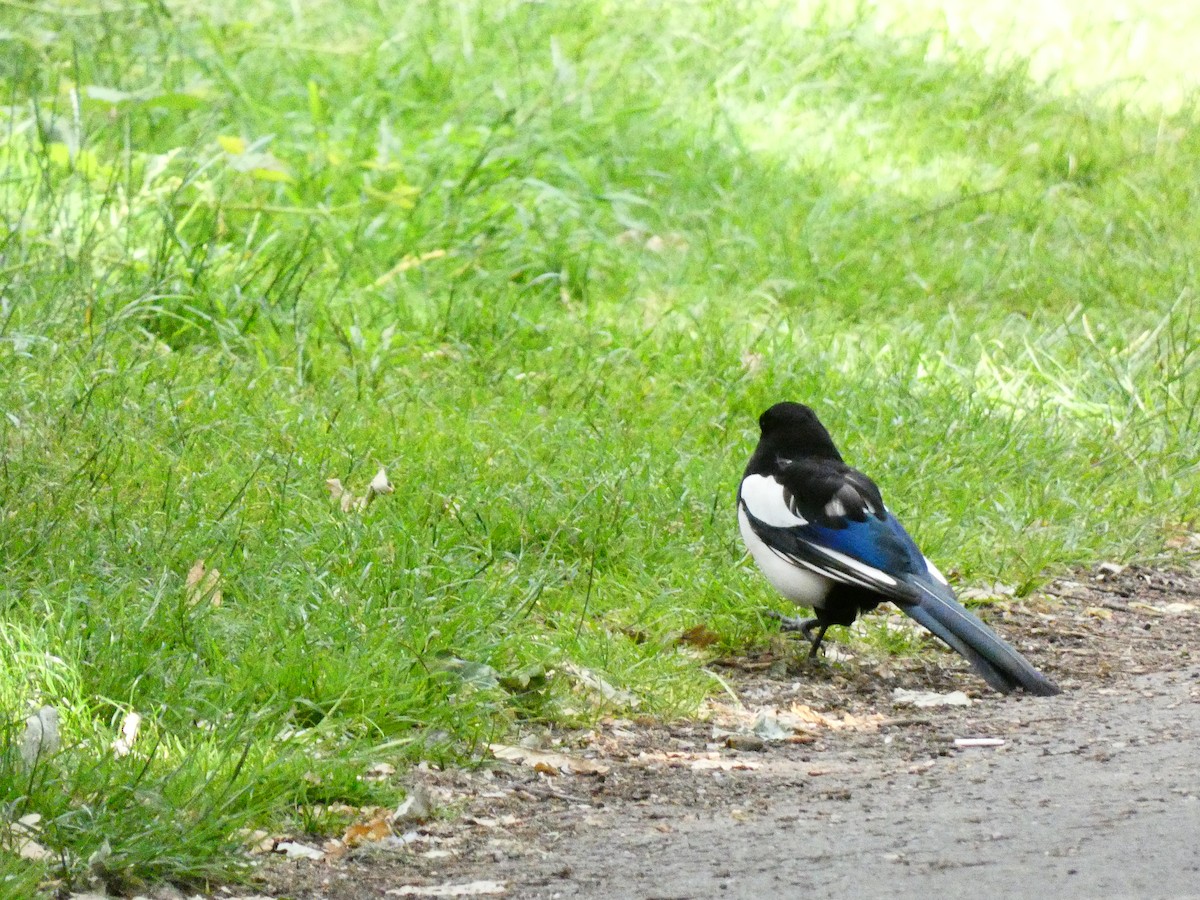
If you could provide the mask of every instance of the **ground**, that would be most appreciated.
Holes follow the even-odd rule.
[[[332,852],[333,861],[295,861],[269,857],[256,890],[269,896],[340,900],[387,896],[469,896],[469,890],[519,898],[669,898],[809,896],[890,896],[922,890],[939,897],[1005,893],[1010,895],[1179,897],[1200,895],[1200,859],[1195,852],[1195,824],[1200,821],[1200,657],[1200,569],[1165,571],[1110,566],[1051,583],[1041,595],[986,610],[987,619],[1065,689],[1057,698],[994,695],[950,653],[805,662],[782,642],[762,658],[721,660],[712,667],[738,697],[713,704],[709,722],[658,723],[611,719],[589,733],[560,734],[557,749],[608,771],[599,775],[554,774],[504,762],[471,772],[421,770],[416,775],[429,794],[461,814],[412,827],[403,837]],[[969,693],[970,706],[918,708],[896,706],[894,689]],[[785,739],[759,742],[750,726],[764,709],[791,726]],[[993,746],[956,746],[962,738],[991,738]]]

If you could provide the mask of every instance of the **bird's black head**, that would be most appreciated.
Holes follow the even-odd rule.
[[[768,451],[785,458],[819,457],[838,460],[842,459],[828,432],[811,409],[803,404],[792,402],[781,402],[770,407],[758,418],[762,434],[760,448],[767,447]]]

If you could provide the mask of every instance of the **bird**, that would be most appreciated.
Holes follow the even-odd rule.
[[[805,620],[773,614],[787,631],[800,631],[811,644],[809,657],[815,657],[831,625],[849,626],[861,614],[889,601],[964,657],[992,688],[1005,694],[1018,690],[1047,697],[1061,692],[1058,687],[958,601],[946,578],[925,556],[886,505],[874,480],[846,464],[827,430],[810,407],[791,401],[773,404],[759,418],[761,437],[745,469],[738,491],[738,518],[741,535],[754,561],[773,587],[785,598],[813,609],[814,616]]]

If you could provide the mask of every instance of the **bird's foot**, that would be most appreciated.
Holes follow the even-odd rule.
[[[810,644],[810,651],[808,656],[811,660],[816,657],[828,626],[822,624],[818,618],[801,619],[800,617],[790,617],[774,611],[768,611],[767,616],[780,622],[780,630],[784,632],[800,632]],[[813,630],[815,626],[820,626],[818,633],[814,634]]]
[[[803,619],[799,617],[786,616],[770,609],[766,614],[770,618],[780,622],[780,630],[786,632],[802,632],[811,642],[812,638],[811,628],[819,622],[816,618]]]

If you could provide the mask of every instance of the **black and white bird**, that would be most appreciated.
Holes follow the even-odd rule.
[[[800,630],[811,643],[815,655],[830,625],[849,625],[862,613],[888,600],[963,656],[992,688],[1005,693],[1018,689],[1037,695],[1054,695],[1061,690],[959,603],[941,572],[925,557],[896,518],[888,510],[874,481],[844,462],[830,435],[808,406],[786,401],[770,408],[760,416],[761,438],[745,470],[738,494],[738,515],[742,538],[761,571],[784,597],[813,609],[816,617],[803,621],[780,616],[786,630]]]

